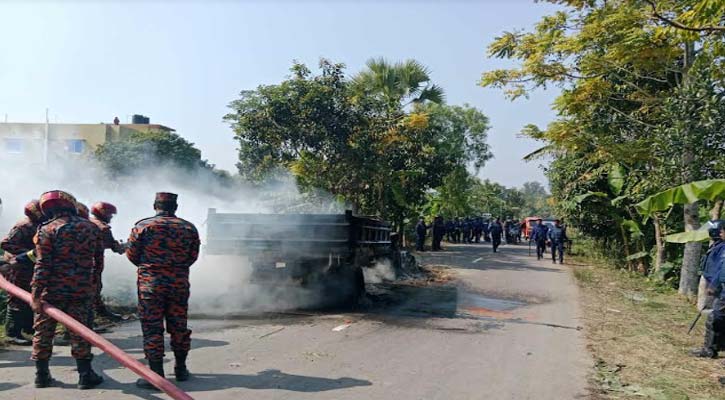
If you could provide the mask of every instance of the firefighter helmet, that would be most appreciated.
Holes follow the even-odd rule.
[[[112,204],[105,202],[97,202],[91,206],[91,214],[97,218],[104,221],[109,221],[112,216],[117,213],[117,208]]]
[[[49,191],[42,194],[39,201],[41,210],[45,216],[49,216],[58,211],[76,211],[76,199],[69,193],[59,190],[52,190],[54,191]]]

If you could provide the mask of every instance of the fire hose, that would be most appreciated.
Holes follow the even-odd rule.
[[[157,374],[137,360],[129,355],[119,348],[84,325],[57,308],[47,303],[43,303],[42,308],[46,314],[64,325],[70,330],[77,334],[90,343],[103,351],[120,363],[158,388],[176,400],[192,400],[194,399],[169,381]],[[0,287],[12,295],[20,299],[29,304],[32,303],[30,293],[10,283],[0,273]]]

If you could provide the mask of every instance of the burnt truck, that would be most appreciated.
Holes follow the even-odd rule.
[[[251,269],[250,281],[265,284],[291,284],[322,291],[325,305],[355,303],[365,291],[363,268],[373,267],[377,262],[392,258],[394,253],[390,224],[375,218],[356,216],[350,211],[340,214],[273,214],[221,213],[209,208],[207,217],[205,255],[237,256],[246,258]]]

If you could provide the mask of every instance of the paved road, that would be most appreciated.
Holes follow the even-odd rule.
[[[193,348],[190,358],[190,368],[195,377],[179,385],[197,399],[513,399],[560,400],[586,398],[586,375],[591,365],[585,347],[577,299],[577,289],[568,268],[528,257],[526,246],[504,246],[499,254],[492,254],[488,245],[448,246],[445,252],[423,254],[423,264],[448,266],[456,279],[447,285],[377,285],[371,288],[371,303],[363,313],[284,313],[242,317],[231,320],[193,320]],[[94,360],[108,380],[100,389],[82,392],[74,388],[76,377],[67,347],[58,348],[52,362],[52,371],[63,387],[37,390],[30,385],[33,373],[28,350],[16,348],[0,353],[0,399],[145,399],[168,398],[164,395],[140,391],[133,386],[134,375],[103,354]],[[140,331],[137,323],[129,323],[108,334],[108,339],[142,359]],[[166,365],[167,372],[173,368],[170,360]]]

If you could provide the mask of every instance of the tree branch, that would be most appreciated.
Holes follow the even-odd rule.
[[[717,32],[725,32],[725,26],[713,26],[693,27],[685,25],[674,20],[666,17],[657,11],[657,6],[654,0],[643,0],[651,6],[653,14],[656,18],[676,28],[689,31],[698,32],[706,32],[710,33]]]

